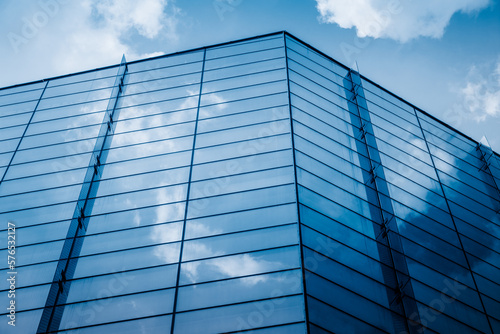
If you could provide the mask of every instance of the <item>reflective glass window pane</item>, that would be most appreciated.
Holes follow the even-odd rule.
[[[279,298],[266,301],[260,301],[210,309],[181,313],[176,316],[176,321],[174,333],[193,333],[202,328],[205,333],[235,332],[247,329],[271,326],[302,321],[304,317],[302,308],[303,300],[303,296],[292,296],[294,297]],[[274,307],[273,317],[260,316],[257,321],[252,321],[251,315],[260,309],[270,305]]]
[[[181,285],[195,283],[252,275],[281,270],[290,269],[295,269],[299,267],[299,261],[300,257],[298,248],[294,246],[270,250],[260,251],[242,254],[233,255],[198,261],[181,263],[180,282]]]
[[[59,329],[65,329],[95,324],[110,322],[159,314],[172,312],[174,291],[171,289],[139,294],[98,300],[83,303],[71,304],[65,306]],[[107,312],[100,312],[96,311],[103,307],[106,307]]]

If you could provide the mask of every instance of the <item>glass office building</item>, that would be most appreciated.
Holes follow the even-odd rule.
[[[0,333],[467,333],[500,333],[500,157],[487,145],[478,143],[285,32],[277,33],[144,60],[122,63],[115,66],[0,89],[0,272]]]

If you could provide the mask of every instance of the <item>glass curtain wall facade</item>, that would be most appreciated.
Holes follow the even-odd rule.
[[[175,54],[103,68],[0,90],[0,253],[2,258],[0,288],[0,333],[238,333],[500,333],[500,157],[487,146],[474,141],[285,32],[281,32]],[[11,282],[7,280],[15,269],[15,327],[8,324]],[[9,267],[8,257],[13,224],[15,228],[15,268]]]

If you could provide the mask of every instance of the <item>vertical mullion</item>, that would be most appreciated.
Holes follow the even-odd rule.
[[[302,278],[302,282],[305,314],[305,318],[307,333],[310,333],[309,314],[308,304],[307,299],[306,276],[304,264],[305,262],[301,229],[300,206],[298,190],[297,167],[296,161],[294,137],[293,120],[291,100],[290,84],[288,59],[287,48],[286,39],[287,41],[287,34],[285,31],[283,34],[284,41],[284,45],[286,69],[287,91],[288,104],[289,108],[289,113],[291,137],[291,141],[293,162],[294,184],[295,189],[297,218],[300,256],[300,263]]]
[[[198,124],[201,101],[203,85],[205,63],[206,57],[206,47],[204,50],[200,82],[199,95],[195,125],[193,136],[193,144],[192,148],[189,174],[188,179],[185,209],[180,248],[179,258],[176,281],[174,297],[172,316],[171,323],[171,329],[170,333],[174,334],[174,329],[176,312],[181,268],[183,250],[185,235],[187,221],[188,207],[193,167],[195,149],[196,145],[196,136]]]

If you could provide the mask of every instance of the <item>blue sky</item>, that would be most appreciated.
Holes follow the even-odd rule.
[[[118,63],[123,53],[131,60],[167,53],[278,31],[286,30],[348,66],[357,63],[362,74],[478,141],[485,134],[493,149],[500,153],[500,0],[229,0],[79,0],[1,0],[0,5],[0,87]]]

